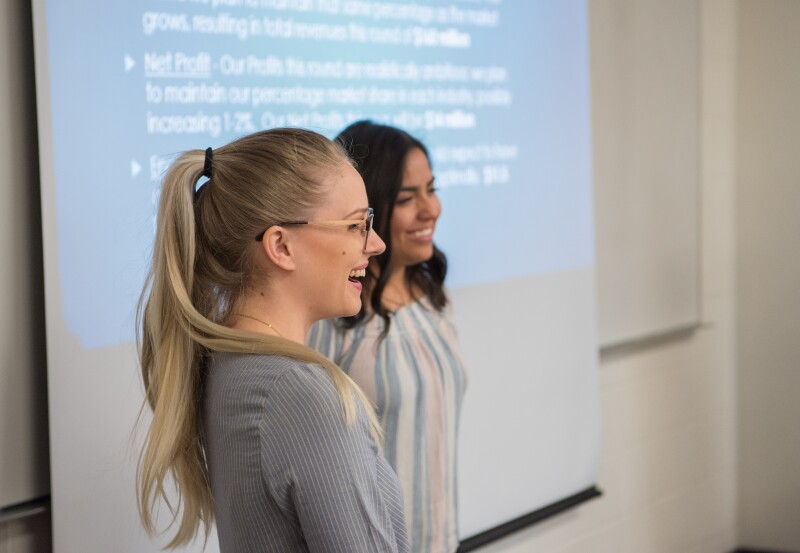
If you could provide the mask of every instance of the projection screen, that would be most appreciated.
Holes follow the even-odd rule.
[[[405,128],[428,145],[444,211],[434,240],[451,261],[447,283],[470,375],[459,435],[459,535],[474,546],[506,524],[594,489],[599,440],[595,314],[587,7],[585,0],[510,2],[500,0],[406,1],[318,0],[147,0],[128,2],[34,0],[45,263],[54,543],[56,551],[158,551],[167,541],[147,538],[139,528],[134,491],[134,465],[140,436],[132,433],[143,399],[134,346],[134,314],[151,247],[161,175],[175,154],[185,149],[215,147],[245,133],[277,126],[305,126],[332,137],[350,122],[364,117]],[[218,550],[213,534],[205,550]]]

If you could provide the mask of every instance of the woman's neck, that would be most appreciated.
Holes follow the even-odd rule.
[[[238,303],[238,308],[231,314],[230,325],[233,328],[284,338],[303,344],[311,323],[302,320],[297,316],[303,311],[288,304],[279,294],[269,294],[265,292],[253,291],[242,298]]]
[[[408,282],[408,267],[403,267],[395,270],[391,273],[384,288],[381,300],[384,306],[391,310],[396,310],[419,300],[423,296],[422,291]]]

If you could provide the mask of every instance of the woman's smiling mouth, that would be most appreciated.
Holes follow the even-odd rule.
[[[407,233],[412,240],[421,241],[427,242],[432,240],[434,228],[432,227],[427,227],[427,228],[411,231]]]

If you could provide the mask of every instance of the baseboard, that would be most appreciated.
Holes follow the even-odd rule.
[[[783,551],[773,550],[758,549],[748,548],[738,548],[731,553],[800,553],[796,551],[791,551],[781,550]]]

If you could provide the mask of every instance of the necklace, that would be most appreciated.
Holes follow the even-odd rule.
[[[270,323],[251,316],[239,313],[235,313],[236,316],[253,320],[260,323],[265,325],[278,335],[279,337],[283,337],[281,333],[274,327]]]
[[[381,296],[382,303],[388,308],[396,310],[406,306],[420,299],[425,294],[416,294],[415,291],[406,288],[402,288],[399,290],[395,287],[391,287],[387,286],[384,290]]]

